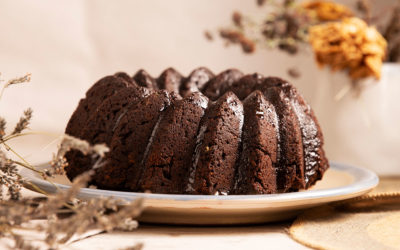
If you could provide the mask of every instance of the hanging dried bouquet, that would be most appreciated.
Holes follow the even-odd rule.
[[[276,48],[291,54],[296,54],[303,44],[310,44],[317,62],[320,66],[328,66],[333,70],[346,70],[353,81],[369,77],[380,78],[382,64],[385,60],[393,62],[400,61],[400,1],[394,6],[389,6],[391,11],[390,18],[382,23],[382,14],[372,15],[371,4],[368,0],[359,0],[352,10],[348,7],[331,1],[310,1],[299,3],[289,0],[283,1],[257,1],[258,5],[264,13],[264,18],[257,21],[251,16],[244,15],[238,12],[232,13],[232,26],[219,29],[220,36],[230,44],[240,44],[245,53],[254,53],[258,47]],[[299,73],[294,69],[289,69],[289,75],[298,77]]]

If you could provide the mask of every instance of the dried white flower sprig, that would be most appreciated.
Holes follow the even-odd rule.
[[[7,158],[5,153],[4,152],[0,150],[0,200],[4,199],[4,188],[2,187],[6,187],[5,189],[7,189],[9,198],[13,200],[18,200],[21,196],[20,191],[23,184],[23,181],[21,177],[18,173],[17,167],[16,166],[13,161]]]
[[[7,191],[7,195],[10,199],[14,200],[18,200],[21,196],[20,191],[24,181],[18,173],[17,166],[17,162],[7,157],[7,154],[0,148],[0,200],[3,200],[5,198],[4,193],[4,189],[8,190]],[[10,136],[15,136],[21,133],[24,129],[28,128],[29,123],[32,117],[33,109],[28,108],[18,122]],[[6,120],[0,116],[0,145],[4,147],[8,151],[13,150],[6,143]],[[0,94],[0,100],[4,91],[8,86],[20,83],[29,82],[31,75],[27,73],[25,76],[7,81],[2,88]]]
[[[0,236],[7,237],[14,239],[15,243],[14,247],[27,248],[33,247],[24,238],[24,236],[15,232],[16,228],[23,228],[24,224],[32,220],[46,218],[49,222],[37,225],[34,229],[45,233],[45,237],[43,240],[49,247],[54,248],[66,243],[75,235],[80,235],[88,231],[96,230],[98,233],[103,232],[110,232],[116,230],[132,231],[137,228],[138,224],[134,219],[142,212],[143,200],[139,199],[132,202],[126,202],[109,198],[99,199],[94,199],[87,201],[77,201],[75,198],[81,188],[86,186],[94,171],[92,170],[76,178],[73,182],[70,189],[61,191],[44,199],[37,201],[30,199],[23,199],[17,202],[16,201],[4,200],[0,202]],[[68,209],[68,216],[64,217],[59,216],[60,211]]]
[[[91,154],[95,154],[101,157],[104,157],[105,155],[109,150],[109,148],[104,144],[98,144],[91,146],[87,141],[71,136],[67,135],[63,135],[63,136],[59,150],[57,154],[58,157],[63,157],[66,153],[72,149],[75,149],[81,151],[84,155]]]
[[[62,135],[61,142],[58,148],[57,154],[53,154],[53,159],[51,162],[52,168],[45,171],[45,179],[47,176],[60,175],[65,175],[64,169],[69,165],[65,157],[65,154],[72,149],[78,150],[85,155],[90,155],[97,159],[95,163],[92,167],[94,169],[101,167],[102,165],[105,154],[110,150],[105,144],[99,144],[91,145],[86,141],[72,136],[66,135]]]
[[[21,83],[25,83],[30,82],[31,78],[31,74],[29,73],[27,73],[27,74],[21,77],[18,77],[7,81],[5,85],[2,88],[0,94],[0,98],[1,98],[5,89],[11,85],[13,85]]]
[[[33,110],[30,108],[28,108],[28,109],[24,111],[23,115],[21,116],[19,121],[16,125],[13,132],[10,134],[13,135],[20,134],[24,129],[28,128],[28,126],[32,117]]]
[[[28,162],[7,144],[8,140],[29,134],[21,132],[28,128],[33,113],[31,109],[26,109],[11,134],[6,135],[6,120],[0,116],[0,237],[11,239],[14,243],[9,249],[40,249],[20,230],[35,230],[46,234],[41,242],[45,243],[47,248],[55,249],[77,237],[81,237],[90,230],[98,233],[119,230],[131,231],[137,228],[138,224],[134,219],[140,215],[144,202],[140,199],[130,202],[106,198],[96,199],[85,201],[80,201],[76,198],[81,188],[86,187],[95,170],[92,169],[75,178],[70,188],[66,190],[60,190],[56,194],[50,195],[28,181],[24,180],[18,173],[17,165],[27,168],[38,173],[46,180],[53,184],[49,177],[59,174],[65,174],[64,169],[68,164],[64,155],[71,149],[78,150],[85,154],[90,154],[97,159],[94,168],[101,167],[103,158],[109,149],[105,144],[91,145],[86,141],[67,135],[62,135],[58,152],[53,155],[52,166],[51,170],[43,170],[37,169]],[[23,185],[29,185],[47,196],[42,198],[26,199],[21,196],[20,190]],[[0,93],[0,99],[7,86],[30,81],[31,74],[7,81]],[[38,219],[46,219],[47,223],[41,223],[33,228],[28,223]],[[13,153],[20,161],[14,160],[8,157],[7,152]],[[143,244],[138,244],[128,249],[141,249]],[[5,196],[4,190],[8,190]]]

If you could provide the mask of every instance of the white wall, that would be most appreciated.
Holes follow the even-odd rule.
[[[256,72],[288,78],[287,71],[289,67],[297,66],[302,74],[301,78],[292,81],[312,104],[317,113],[325,135],[326,149],[331,160],[336,160],[368,167],[372,169],[382,166],[399,171],[399,156],[392,152],[398,150],[399,134],[387,137],[380,136],[381,132],[397,126],[386,122],[399,115],[389,113],[386,120],[379,118],[385,113],[368,111],[364,105],[352,114],[350,110],[358,104],[348,96],[339,103],[333,101],[333,97],[347,79],[346,77],[333,77],[328,70],[320,71],[316,66],[309,48],[294,57],[276,50],[259,50],[255,55],[245,55],[237,45],[224,49],[223,42],[218,38],[213,42],[206,41],[203,34],[204,30],[215,30],[230,23],[230,16],[233,10],[239,10],[244,13],[255,14],[258,10],[253,0],[199,0],[93,1],[3,0],[0,4],[0,71],[2,80],[32,72],[32,82],[26,85],[9,87],[0,103],[0,116],[6,117],[11,130],[24,108],[31,107],[35,110],[31,129],[62,133],[70,116],[87,89],[99,78],[117,71],[126,71],[131,74],[142,67],[155,76],[171,65],[185,75],[197,66],[207,66],[216,73],[230,67],[235,67],[246,73]],[[384,100],[388,100],[390,94],[399,96],[397,84],[390,85],[378,84],[380,91],[374,90],[378,93],[388,93],[388,96],[380,96]],[[365,112],[370,112],[372,125],[368,128],[361,118]],[[380,108],[383,104],[375,98],[364,98],[372,107],[375,100]],[[398,102],[395,98],[390,110],[396,111],[400,108]],[[30,155],[38,155],[41,150],[36,144],[37,150]],[[376,10],[383,7],[376,1]],[[388,144],[385,140],[392,140],[392,144]],[[376,145],[378,150],[368,145]],[[370,152],[380,152],[376,156]],[[353,0],[340,1],[349,3]],[[373,161],[366,157],[373,156]]]
[[[230,15],[233,10],[239,10],[245,13],[255,13],[258,9],[254,1],[226,0],[215,1],[211,0],[193,1],[182,0],[110,1],[18,1],[0,1],[0,69],[2,80],[32,72],[32,82],[27,85],[9,88],[0,104],[0,114],[15,122],[24,108],[30,106],[34,109],[34,119],[31,128],[62,132],[69,117],[86,90],[97,80],[103,76],[118,71],[126,71],[132,74],[141,67],[156,76],[164,69],[171,65],[186,75],[197,66],[206,66],[215,72],[234,66],[247,73],[259,72],[268,75],[287,77],[286,68],[297,65],[303,73],[302,78],[294,82],[298,85],[307,86],[313,81],[313,70],[315,66],[311,53],[304,52],[301,56],[293,57],[281,52],[260,50],[255,55],[245,55],[237,45],[224,49],[223,42],[218,37],[212,42],[207,41],[203,34],[204,30],[215,30],[230,23]]]

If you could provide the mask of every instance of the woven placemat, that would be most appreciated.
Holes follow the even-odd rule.
[[[320,249],[400,249],[400,177],[382,177],[377,188],[367,195],[346,201],[334,203],[306,211],[295,220],[289,230],[290,236],[297,241],[309,247]]]

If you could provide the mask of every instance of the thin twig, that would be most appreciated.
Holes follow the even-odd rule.
[[[0,101],[1,99],[3,94],[6,88],[11,85],[16,84],[27,82],[29,82],[31,79],[31,74],[29,73],[24,76],[9,80],[3,87],[1,90],[0,95]]]
[[[13,153],[25,163],[26,164],[20,164],[20,165],[29,169],[36,172],[40,173],[43,177],[46,176],[46,173],[43,171],[38,170],[33,166],[27,162],[24,158],[15,151],[7,144],[3,141],[2,142],[4,146],[5,144],[6,149],[12,152]],[[55,183],[48,179],[47,179],[43,178],[50,183],[59,191],[60,191],[60,189]]]
[[[58,137],[60,137],[63,135],[56,133],[52,133],[44,131],[30,131],[32,132],[28,132],[16,134],[12,134],[7,136],[3,138],[4,143],[5,142],[12,139],[22,136],[31,135],[46,135]]]

